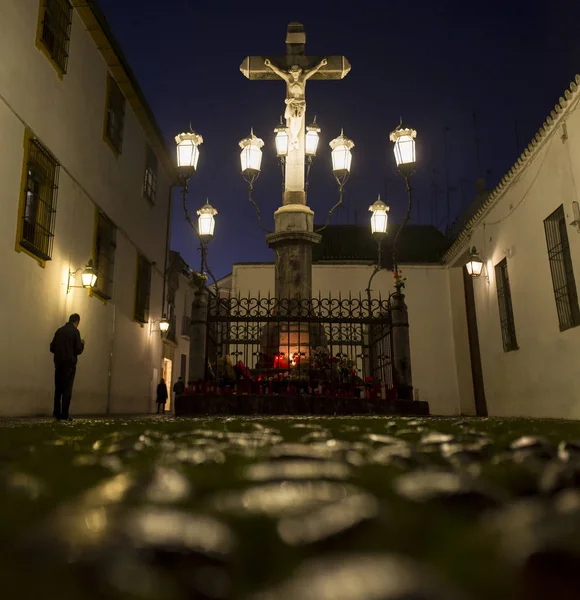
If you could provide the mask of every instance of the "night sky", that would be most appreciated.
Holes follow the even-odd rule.
[[[266,246],[240,172],[238,143],[252,128],[265,142],[261,176],[255,186],[255,196],[269,228],[273,229],[273,212],[281,202],[281,172],[275,154],[272,131],[284,110],[285,84],[281,81],[248,81],[238,69],[246,55],[284,55],[287,22],[300,21],[306,27],[308,55],[345,54],[353,69],[343,81],[311,81],[307,86],[307,121],[315,115],[322,129],[321,141],[311,176],[308,202],[320,224],[339,195],[332,173],[328,142],[343,130],[355,143],[352,174],[346,188],[345,205],[332,220],[336,223],[368,223],[368,207],[380,192],[391,209],[391,220],[400,223],[407,205],[401,177],[397,174],[388,135],[403,116],[404,123],[417,129],[418,170],[414,178],[416,204],[412,222],[432,223],[445,231],[448,210],[445,189],[445,134],[447,138],[448,175],[451,221],[473,199],[475,178],[486,175],[489,187],[498,182],[528,143],[580,67],[580,3],[573,0],[548,1],[492,0],[477,3],[468,1],[308,2],[238,2],[179,0],[99,0],[101,6],[140,83],[173,152],[173,136],[191,125],[204,137],[198,171],[190,185],[189,206],[193,212],[208,199],[220,213],[207,259],[217,278],[231,272],[232,262],[271,261],[274,254]],[[199,267],[198,245],[177,200],[174,205],[172,249],[178,250],[194,269]]]

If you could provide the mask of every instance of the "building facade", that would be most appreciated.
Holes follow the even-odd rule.
[[[477,404],[487,408],[490,415],[566,418],[580,419],[580,383],[577,373],[577,361],[580,354],[580,315],[576,280],[580,275],[580,218],[578,185],[580,181],[580,113],[578,109],[580,77],[576,76],[535,137],[509,172],[472,215],[443,259],[455,284],[453,313],[455,319],[463,312],[468,314],[468,353],[463,357],[460,372],[466,387],[469,379],[473,380]],[[462,277],[462,271],[474,247],[483,262],[482,274],[477,278]]]
[[[80,331],[87,344],[79,360],[71,410],[73,414],[144,413],[154,409],[154,391],[163,370],[163,344],[159,330],[162,309],[170,201],[170,185],[176,177],[161,134],[140,89],[101,13],[90,2],[61,0],[10,0],[0,3],[0,57],[0,206],[0,273],[5,284],[0,301],[0,322],[5,340],[0,351],[0,416],[52,414],[53,368],[49,345],[54,332],[74,312],[81,314]],[[98,279],[91,291],[81,288],[81,272],[91,259]]]

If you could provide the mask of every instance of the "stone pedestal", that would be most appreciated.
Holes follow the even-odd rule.
[[[266,236],[267,244],[275,251],[275,292],[276,298],[289,300],[310,299],[312,294],[312,246],[320,242],[322,236],[313,232],[314,212],[306,206],[297,204],[289,204],[280,208],[274,213],[275,225],[275,232]]]
[[[206,376],[208,312],[209,293],[202,288],[195,292],[192,304],[192,310],[190,330],[189,376],[187,380],[193,381],[204,380]]]
[[[397,389],[399,399],[404,400],[413,400],[413,390],[411,364],[408,311],[404,294],[398,291],[391,296],[392,339],[393,351],[393,375],[394,383]]]

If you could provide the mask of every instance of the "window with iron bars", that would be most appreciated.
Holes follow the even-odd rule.
[[[496,283],[498,300],[500,321],[503,344],[504,351],[507,352],[517,350],[518,346],[516,336],[510,285],[508,273],[507,259],[504,259],[495,266]]]
[[[125,106],[125,99],[116,81],[109,75],[108,79],[107,90],[106,118],[105,129],[105,136],[108,141],[116,152],[120,154],[122,150],[124,130]]]
[[[567,232],[563,204],[543,221],[544,223],[549,261],[560,330],[563,331],[576,326],[580,324],[580,312]]]
[[[134,318],[138,323],[146,323],[149,318],[151,283],[151,263],[143,256],[139,254],[138,258],[137,275],[136,292]]]
[[[146,151],[146,161],[144,181],[143,192],[143,197],[154,205],[156,198],[157,179],[158,165],[158,161],[157,157],[150,146],[147,144]]]
[[[40,40],[55,65],[62,74],[66,73],[69,53],[70,33],[72,21],[72,6],[68,0],[42,0],[41,5],[41,19],[39,31]]]
[[[19,245],[32,254],[43,260],[51,260],[55,225],[59,169],[59,164],[42,145],[37,139],[30,139],[27,146],[26,165],[26,182],[24,193]]]
[[[97,218],[97,228],[95,240],[94,259],[95,268],[97,273],[96,285],[92,288],[92,292],[101,298],[106,300],[112,298],[113,290],[115,258],[116,248],[116,227],[104,214],[99,212]]]

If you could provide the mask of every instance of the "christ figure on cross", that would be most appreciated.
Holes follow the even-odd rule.
[[[290,141],[291,147],[295,149],[299,147],[299,135],[303,124],[306,105],[305,98],[305,91],[306,81],[323,67],[327,65],[328,61],[325,57],[319,64],[309,70],[305,71],[298,65],[292,65],[289,71],[282,70],[276,66],[267,58],[264,62],[265,66],[269,68],[287,83],[287,89],[285,117],[290,131]]]

